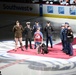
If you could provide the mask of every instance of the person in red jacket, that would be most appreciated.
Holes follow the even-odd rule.
[[[43,42],[43,35],[41,31],[40,32],[40,28],[41,27],[37,28],[37,30],[34,34],[34,41],[36,45],[37,52],[40,53],[38,52],[38,48]]]

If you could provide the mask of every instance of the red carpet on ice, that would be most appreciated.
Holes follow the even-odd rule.
[[[36,49],[32,49],[28,48],[27,51],[23,45],[23,47],[24,51],[21,51],[21,48],[18,48],[17,51],[14,51],[13,49],[7,52],[10,53],[21,54],[30,55],[37,56],[50,57],[57,58],[68,59],[72,57],[76,56],[76,49],[73,49],[74,54],[72,55],[74,56],[70,56],[65,53],[62,51],[61,52],[62,47],[61,43],[54,45],[53,48],[48,47],[50,48],[48,48],[49,52],[48,54],[43,54],[45,55],[41,54],[37,54],[37,53]],[[73,45],[76,44],[76,39],[75,37],[73,44]],[[34,46],[33,44],[32,46]]]

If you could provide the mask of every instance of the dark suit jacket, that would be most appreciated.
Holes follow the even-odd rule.
[[[73,42],[73,39],[74,37],[72,33],[71,35],[72,31],[71,30],[67,30],[67,42],[71,42],[69,43]]]
[[[28,28],[27,25],[24,29],[25,38],[32,38],[32,28]]]

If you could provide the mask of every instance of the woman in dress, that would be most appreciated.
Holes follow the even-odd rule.
[[[18,41],[19,41],[21,49],[23,52],[22,43],[22,35],[23,29],[22,24],[21,26],[19,21],[16,21],[16,25],[14,25],[13,30],[14,34],[15,46],[15,52],[17,50],[18,46]]]

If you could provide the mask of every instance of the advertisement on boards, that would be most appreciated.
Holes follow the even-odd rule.
[[[47,6],[47,12],[49,13],[53,13],[53,6]]]
[[[64,7],[58,7],[58,13],[60,14],[64,14]]]
[[[1,3],[0,4],[0,11],[4,11],[9,13],[10,12],[19,12],[17,13],[21,12],[24,13],[22,12],[26,13],[24,12],[28,13],[39,14],[39,10],[40,12],[39,8],[39,4],[32,4],[20,3],[13,3],[9,2],[11,3],[3,2]]]
[[[71,6],[70,9],[70,15],[76,15],[76,6]]]

